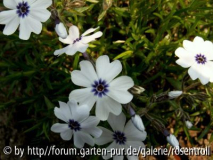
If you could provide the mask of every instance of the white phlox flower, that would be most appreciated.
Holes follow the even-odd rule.
[[[122,160],[124,157],[125,153],[130,153],[129,150],[137,150],[145,148],[143,141],[146,139],[147,133],[144,131],[142,132],[137,129],[133,124],[131,120],[129,120],[126,124],[126,116],[122,113],[118,116],[116,116],[110,113],[108,120],[107,120],[111,127],[113,131],[107,129],[102,127],[98,127],[103,131],[100,137],[99,138],[95,138],[95,143],[98,145],[103,145],[112,142],[106,149],[107,151],[107,155],[103,155],[103,158],[106,159],[113,157],[113,160]],[[128,159],[131,160],[138,160],[138,155],[134,154],[136,153],[130,152],[134,155],[130,155],[126,154]],[[110,154],[112,152],[116,153],[114,155]]]
[[[171,134],[167,136],[167,142],[172,146],[176,148],[179,148],[179,142],[176,137],[172,134]]]
[[[121,104],[129,103],[133,99],[133,95],[128,92],[128,89],[132,87],[134,84],[133,80],[127,76],[122,76],[115,78],[122,70],[122,66],[120,61],[116,60],[110,63],[109,57],[105,55],[106,56],[101,56],[97,59],[95,69],[90,62],[85,60],[80,62],[81,71],[76,70],[71,72],[71,79],[74,84],[85,87],[87,88],[79,89],[75,90],[70,93],[69,98],[71,100],[76,100],[80,105],[87,104],[91,109],[96,102],[96,116],[101,120],[107,120],[108,116],[110,112],[116,115],[120,114],[122,110]]]
[[[185,124],[188,129],[189,129],[194,125],[188,120],[184,122],[186,123]]]
[[[60,107],[61,108],[55,107],[54,112],[57,118],[67,123],[58,123],[54,124],[51,128],[51,132],[52,131],[56,133],[60,133],[61,138],[64,140],[71,140],[72,137],[74,137],[74,145],[79,148],[82,148],[84,145],[86,143],[92,146],[94,145],[94,140],[92,136],[97,137],[98,137],[102,134],[102,130],[97,127],[98,124],[100,120],[97,117],[93,116],[89,116],[89,111],[90,111],[87,105],[80,106],[79,107],[75,101],[69,101],[68,103],[60,102],[59,103]]]
[[[24,40],[28,40],[32,32],[39,35],[42,29],[42,23],[40,22],[44,22],[48,20],[51,14],[47,9],[52,3],[52,0],[3,0],[3,2],[4,6],[12,10],[9,10],[0,12],[0,24],[5,24],[5,27],[2,34],[9,35],[13,34],[17,29],[19,25],[19,38]]]
[[[91,35],[87,36],[89,34],[93,32],[99,28],[100,27],[95,28],[91,28],[86,31],[80,36],[79,35],[79,30],[76,25],[72,25],[69,29],[69,35],[64,39],[60,37],[59,38],[59,39],[62,43],[69,44],[67,47],[57,50],[54,53],[54,55],[58,55],[59,56],[64,53],[66,53],[68,55],[74,55],[77,51],[81,52],[85,52],[89,45],[87,44],[92,41],[93,41],[97,38],[101,37],[103,33],[100,31],[97,32]]]
[[[60,38],[65,39],[67,36],[67,31],[63,23],[59,22],[61,23],[56,24],[55,29],[55,30],[59,37],[62,37]]]
[[[212,82],[213,82],[213,61],[212,63],[213,57],[213,46],[212,42],[208,41],[204,41],[203,38],[197,36],[197,37],[194,38],[193,42],[186,40],[183,41],[183,47],[179,47],[175,52],[176,56],[180,57],[179,58],[176,62],[176,63],[185,68],[186,68],[190,67],[188,71],[188,73],[193,81],[194,80],[198,78],[199,78],[202,84],[204,85],[208,83],[209,81]]]

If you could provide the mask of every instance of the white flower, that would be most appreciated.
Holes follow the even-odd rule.
[[[137,129],[141,131],[145,131],[145,128],[142,120],[140,116],[139,115],[135,115],[131,117],[131,119],[134,125]]]
[[[97,38],[101,37],[103,33],[100,31],[97,32],[89,36],[85,36],[88,35],[90,33],[91,33],[98,29],[100,27],[95,28],[91,28],[86,31],[79,37],[79,29],[75,26],[74,25],[69,28],[69,34],[66,39],[62,39],[60,36],[59,39],[60,41],[66,44],[70,44],[67,47],[57,50],[54,52],[54,55],[58,55],[59,56],[64,53],[66,53],[68,55],[74,55],[77,51],[84,52],[85,52],[89,45],[87,44],[92,41],[93,41]]]
[[[176,62],[178,64],[185,68],[186,68],[190,67],[188,71],[188,73],[192,79],[193,80],[199,78],[202,84],[204,85],[208,83],[208,82],[212,80],[213,82],[213,61],[212,63],[213,57],[213,46],[212,42],[208,41],[204,41],[202,38],[197,36],[197,37],[194,38],[193,42],[186,40],[183,41],[183,47],[185,48],[179,47],[175,52],[176,56],[180,57],[179,58]],[[209,79],[212,78],[211,80]]]
[[[67,36],[67,31],[63,23],[60,22],[59,24],[56,24],[55,30],[59,37],[62,37],[60,38],[65,39]]]
[[[80,61],[81,72],[76,70],[71,73],[71,78],[73,83],[79,86],[87,87],[83,89],[78,89],[71,92],[69,96],[69,100],[75,100],[81,104],[79,105],[87,104],[91,109],[96,101],[96,116],[101,120],[105,120],[108,118],[109,112],[111,112],[116,115],[120,114],[122,110],[121,104],[125,104],[130,102],[133,97],[127,90],[134,85],[133,81],[130,77],[126,76],[122,76],[115,79],[114,78],[121,72],[122,68],[120,61],[116,60],[111,63],[110,64],[109,57],[105,55],[106,56],[100,56],[97,60],[95,70],[92,64],[88,61]]]
[[[58,118],[65,122],[67,122],[63,124],[59,123],[54,124],[51,128],[51,131],[58,133],[60,133],[61,138],[64,140],[70,140],[74,135],[74,145],[79,148],[81,148],[85,145],[83,144],[86,143],[92,146],[94,145],[94,139],[90,136],[99,137],[102,133],[102,132],[97,126],[99,122],[98,118],[93,116],[89,116],[89,109],[87,105],[84,105],[79,107],[75,101],[69,101],[67,104],[63,102],[59,102],[60,108],[56,107],[55,106],[54,112],[57,118]]]
[[[125,154],[121,151],[123,150],[127,153],[130,153],[126,150],[132,149],[137,150],[141,149],[145,147],[142,141],[144,141],[147,135],[147,134],[144,130],[144,132],[139,131],[133,124],[131,120],[128,121],[126,125],[125,126],[126,120],[126,119],[125,115],[121,112],[120,116],[116,116],[112,114],[110,114],[108,120],[107,120],[111,127],[113,131],[107,129],[102,127],[98,127],[103,131],[101,136],[100,137],[95,139],[95,143],[99,145],[103,145],[112,142],[106,149],[108,154],[103,156],[104,159],[108,159],[112,157],[113,156],[113,160],[121,160],[125,157],[121,154]],[[138,159],[137,155],[131,152],[131,153],[136,155],[129,156],[131,155],[127,156],[128,159]],[[111,155],[110,151],[116,151],[122,153],[118,155]]]
[[[12,10],[4,11],[0,12],[0,24],[5,24],[5,28],[4,29],[3,34],[8,35],[10,35],[14,33],[20,24],[19,31],[19,38],[24,40],[28,40],[30,36],[31,32],[33,32],[39,35],[42,29],[42,23],[40,22],[44,22],[48,20],[51,14],[46,8],[50,6],[52,4],[52,0],[3,0],[4,6]]]
[[[173,99],[178,97],[184,92],[180,91],[172,91],[168,92],[168,95],[170,99]]]
[[[179,143],[176,137],[172,134],[171,134],[167,136],[167,139],[168,143],[174,147],[178,148],[179,147]]]
[[[188,129],[189,129],[194,125],[188,120],[184,122],[186,123],[185,124]]]

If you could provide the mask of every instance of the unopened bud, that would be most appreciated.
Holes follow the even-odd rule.
[[[184,122],[186,123],[185,124],[188,129],[189,129],[194,125],[188,120]]]
[[[173,99],[178,97],[184,92],[180,91],[171,91],[169,92],[168,93],[169,99]]]
[[[140,116],[139,115],[135,115],[131,117],[131,119],[134,125],[137,129],[141,131],[145,131],[145,128],[142,120]]]
[[[176,137],[172,134],[171,133],[168,137],[167,135],[167,142],[172,146],[178,148],[179,146],[179,142]]]
[[[140,86],[134,85],[133,87],[129,89],[129,92],[135,95],[139,95],[146,90],[144,88]]]
[[[63,23],[59,22],[61,23],[56,24],[55,30],[59,37],[63,38],[64,40],[66,38],[68,34],[67,35],[67,31]]]

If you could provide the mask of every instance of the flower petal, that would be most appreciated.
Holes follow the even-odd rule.
[[[131,155],[127,155],[127,159],[130,160],[138,160],[140,158],[137,156]]]
[[[89,128],[82,128],[82,131],[90,134],[95,137],[97,137],[97,138],[101,136],[102,132],[102,130],[97,127],[91,127]]]
[[[60,56],[60,55],[69,51],[72,47],[72,45],[69,45],[64,48],[57,50],[55,50],[54,55]]]
[[[8,35],[10,35],[14,33],[17,29],[19,25],[19,18],[15,17],[16,18],[13,18],[10,22],[6,24],[4,30],[3,29],[3,34]]]
[[[52,131],[56,133],[60,133],[63,132],[67,130],[71,130],[70,129],[68,126],[68,124],[63,124],[58,123],[54,124],[51,128],[51,132]]]
[[[104,34],[100,31],[97,32],[89,36],[83,36],[81,41],[82,43],[86,43],[86,44],[90,42],[95,40],[95,39],[100,37]]]
[[[29,15],[26,19],[29,26],[32,32],[37,33],[35,34],[40,34],[42,29],[42,25],[41,22],[37,21],[39,20],[34,19]]]
[[[131,77],[125,76],[121,76],[113,80],[110,84],[110,88],[114,88],[113,89],[125,91],[134,86],[134,83]]]
[[[109,118],[107,120],[113,130],[114,131],[118,131],[123,132],[124,126],[126,121],[126,117],[122,111],[120,114],[121,115],[115,116],[115,115],[111,113],[109,114]]]
[[[121,104],[120,104],[111,98],[107,96],[103,96],[105,97],[99,98],[97,99],[96,106],[96,115],[99,119],[103,121],[107,120],[110,112],[116,115],[119,115],[121,113],[122,109]]]
[[[202,52],[206,57],[207,61],[212,60],[213,60],[213,53],[212,55],[213,51],[213,43],[210,41],[205,41],[203,44],[203,52]]]
[[[46,9],[48,7],[52,4],[52,0],[38,0],[32,4],[31,7],[35,9],[36,8],[42,9]]]
[[[32,3],[36,2],[36,0],[35,0],[27,0],[28,3],[31,7]]]
[[[73,44],[73,40],[69,34],[65,39],[64,39],[60,37],[59,38],[60,41],[65,44],[71,44],[72,45]]]
[[[96,67],[97,73],[99,78],[101,78],[105,80],[109,83],[110,82],[120,73],[122,69],[122,65],[121,65],[120,61],[116,60],[111,63],[109,61],[109,57],[105,55],[104,56],[100,56],[96,61]]]
[[[23,19],[21,17],[20,22],[20,26],[19,31],[20,29],[19,34],[19,38],[24,40],[28,40],[30,38],[31,32],[31,27],[29,25],[27,20],[25,19],[27,18]]]
[[[194,80],[198,78],[199,74],[197,72],[198,66],[199,65],[195,64],[193,65],[189,68],[188,73],[190,76],[192,80]]]
[[[179,59],[175,62],[180,65],[185,68],[186,68],[190,67],[194,62],[195,64],[195,59],[194,54],[191,53],[185,50],[184,48],[180,47],[177,49],[176,48],[175,54],[181,59]]]
[[[67,121],[65,122],[68,122],[68,120],[73,118],[73,115],[71,111],[71,107],[75,107],[75,104],[77,107],[77,103],[73,104],[71,105],[73,106],[70,106],[66,103],[59,101],[60,108],[58,109],[60,109],[62,114],[65,116]]]
[[[203,65],[204,64],[195,64],[190,68],[188,72],[191,78],[194,80],[197,78],[199,78],[202,84],[204,85],[208,83],[210,79],[211,76],[212,78],[213,74],[213,71],[212,73],[213,67],[213,62],[209,61],[207,62]]]
[[[98,78],[94,68],[92,64],[91,63],[91,62],[85,60],[80,62],[81,73],[90,81],[92,87],[92,83],[93,84],[95,80],[98,80]]]
[[[146,138],[147,134],[144,130],[144,132],[139,131],[134,125],[131,120],[129,120],[124,129],[124,132],[127,138],[127,141],[144,141]]]
[[[99,27],[95,28],[91,28],[85,31],[82,35],[83,36],[89,35],[88,34],[93,32],[99,28]]]
[[[71,140],[73,133],[74,132],[70,129],[69,129],[65,131],[60,133],[60,135],[62,139],[67,141],[70,140]]]
[[[6,10],[8,11],[4,11],[0,12],[0,24],[6,24],[13,20],[15,18],[19,19],[17,13],[16,15],[16,10]]]
[[[85,88],[83,89],[78,89],[71,92],[69,96],[69,100],[75,100],[80,103],[78,104],[81,105],[87,104],[90,110],[91,110],[91,109],[94,105],[94,104],[96,101],[96,95],[95,97],[91,91],[93,89],[89,88]]]
[[[124,158],[124,156],[122,155],[114,155],[113,158],[113,160],[123,160]],[[118,153],[123,150],[121,148],[120,150],[119,148]]]
[[[88,128],[97,126],[100,121],[97,117],[93,116],[91,116],[86,119],[81,123],[81,128]]]
[[[106,148],[107,152],[107,155],[102,155],[103,159],[108,159],[112,157],[113,156],[111,152],[113,151],[111,150],[114,150],[118,148],[116,143],[114,141]]]
[[[10,9],[16,9],[16,1],[12,0],[3,0],[3,2],[4,6]]]
[[[74,132],[74,144],[77,148],[81,148],[85,145],[83,144],[86,143],[90,145],[91,146],[95,145],[94,144],[94,140],[89,134],[79,131],[78,132]]]
[[[78,105],[76,104],[75,108],[74,105],[70,105],[72,112],[72,116],[73,114],[74,119],[80,123],[83,121],[86,121],[84,120],[88,119],[90,113],[90,109],[92,109],[87,105],[76,106]],[[68,102],[69,105],[71,102]]]
[[[51,14],[48,10],[44,9],[36,9],[32,8],[30,11],[30,13],[29,13],[31,17],[32,17],[37,20],[41,22],[45,22],[49,19]]]
[[[122,104],[124,104],[128,103],[132,100],[133,96],[133,95],[128,92],[127,90],[133,86],[134,84],[133,80],[130,77],[126,76],[123,76],[119,77],[115,79],[110,83],[109,92],[107,92],[108,97],[109,96],[116,101]]]
[[[113,141],[113,132],[103,127],[97,127],[100,128],[102,131],[102,133],[100,137],[95,139],[95,144],[99,145],[103,145]]]
[[[83,74],[81,73],[83,72],[75,70],[71,72],[71,79],[74,84],[80,86],[87,87],[91,87],[91,80],[89,79]]]
[[[54,108],[54,113],[57,118],[63,120],[64,122],[68,122],[69,120],[70,119],[66,117],[68,116],[65,116],[61,109],[57,107]]]
[[[69,28],[69,35],[70,37],[73,41],[77,39],[78,37],[79,39],[79,30],[77,26],[73,25]]]

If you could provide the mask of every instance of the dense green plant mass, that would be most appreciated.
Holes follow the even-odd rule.
[[[102,37],[96,41],[92,42],[86,52],[95,59],[101,55],[108,55],[111,60],[120,59],[123,66],[123,73],[133,78],[135,84],[142,86],[147,90],[143,94],[133,99],[133,102],[139,111],[147,105],[149,99],[152,95],[171,90],[182,90],[182,80],[187,71],[175,63],[176,59],[174,52],[182,43],[184,39],[192,40],[196,36],[203,37],[204,40],[213,40],[213,5],[211,1],[205,0],[174,0],[170,1],[166,0],[105,0],[101,1],[95,0],[78,1],[64,0],[60,1],[54,0],[54,4],[50,9],[54,17],[54,10],[58,11],[60,19],[68,26],[72,24],[78,26],[81,34],[88,28],[100,26],[100,30],[104,33]],[[71,82],[70,76],[70,72],[79,68],[79,61],[84,59],[81,53],[78,53],[73,56],[68,56],[64,54],[58,57],[54,56],[52,52],[65,46],[59,41],[54,29],[55,25],[54,19],[50,19],[43,25],[43,29],[41,35],[32,34],[29,40],[25,41],[19,39],[17,30],[12,36],[6,36],[2,34],[3,26],[1,24],[0,41],[0,108],[2,112],[6,110],[16,117],[20,130],[27,132],[35,132],[39,136],[50,138],[50,127],[56,120],[53,111],[54,107],[58,105],[58,101],[62,101],[67,102],[69,93],[74,89],[79,88]],[[183,109],[188,112],[193,121],[197,115],[201,118],[201,124],[206,126],[205,130],[199,134],[199,140],[208,134],[207,133],[211,132],[212,125],[211,121],[213,116],[212,101],[212,85],[211,83],[206,86],[198,85],[190,90],[191,94],[207,93],[210,97],[208,102],[199,101],[193,98],[195,103],[187,103],[187,99],[180,102]],[[167,127],[174,118],[176,122],[174,129],[176,134],[184,130],[186,135],[191,141],[191,143],[197,143],[190,138],[188,131],[177,116],[176,104],[169,102],[153,105],[151,111],[151,115],[162,120]],[[146,141],[147,145],[162,145],[158,138],[158,132],[153,132],[154,128],[150,127],[150,123],[146,118],[144,121],[147,128],[148,137]],[[184,85],[188,86],[195,82],[190,80]],[[194,129],[200,131],[199,124]],[[3,5],[0,1],[0,9],[3,10]]]

